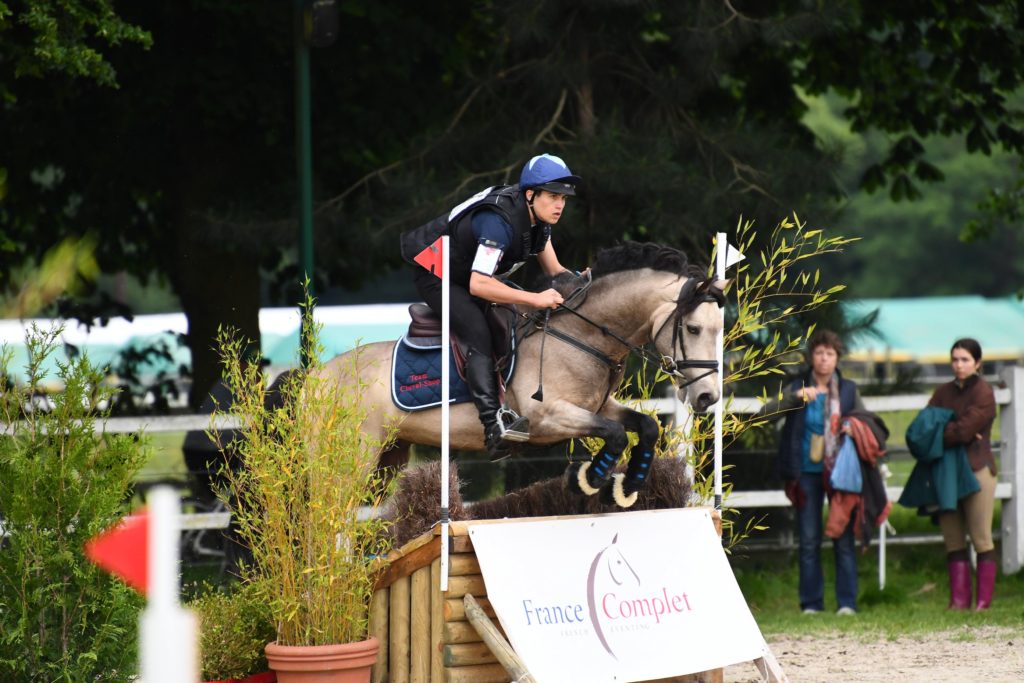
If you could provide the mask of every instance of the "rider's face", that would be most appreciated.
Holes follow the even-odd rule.
[[[554,224],[558,222],[565,207],[567,195],[563,194],[558,194],[543,190],[531,191],[526,191],[533,194],[533,210],[536,220],[550,224]]]

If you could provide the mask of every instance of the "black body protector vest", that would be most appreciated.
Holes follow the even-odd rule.
[[[478,248],[478,242],[473,234],[471,222],[473,214],[484,208],[497,212],[512,226],[512,241],[504,251],[494,276],[507,275],[530,256],[543,250],[550,236],[550,225],[543,223],[531,227],[526,197],[517,185],[491,187],[476,194],[455,207],[447,214],[442,215],[419,227],[402,234],[400,242],[402,257],[412,265],[416,256],[443,235],[450,235],[451,252],[450,259],[451,282],[468,288],[472,264]]]

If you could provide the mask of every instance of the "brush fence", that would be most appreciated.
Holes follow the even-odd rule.
[[[380,651],[371,678],[372,683],[508,683],[509,677],[467,618],[463,603],[466,593],[473,595],[487,614],[501,630],[487,596],[484,582],[468,531],[472,524],[503,522],[495,521],[454,522],[450,526],[449,591],[440,593],[440,531],[438,526],[391,552],[389,565],[379,580],[371,604],[370,633],[380,641]],[[722,669],[663,680],[663,683],[722,683]],[[720,535],[721,531],[717,513],[711,512]]]

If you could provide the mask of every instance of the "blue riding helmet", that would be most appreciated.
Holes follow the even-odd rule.
[[[565,162],[559,157],[547,154],[542,154],[532,158],[522,169],[519,185],[522,190],[531,189],[538,189],[571,196],[575,195],[575,185],[583,182],[580,177],[572,174]]]

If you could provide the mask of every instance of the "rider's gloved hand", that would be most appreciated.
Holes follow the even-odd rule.
[[[555,308],[563,302],[563,298],[559,292],[553,289],[548,289],[536,294],[535,303],[535,308]]]

